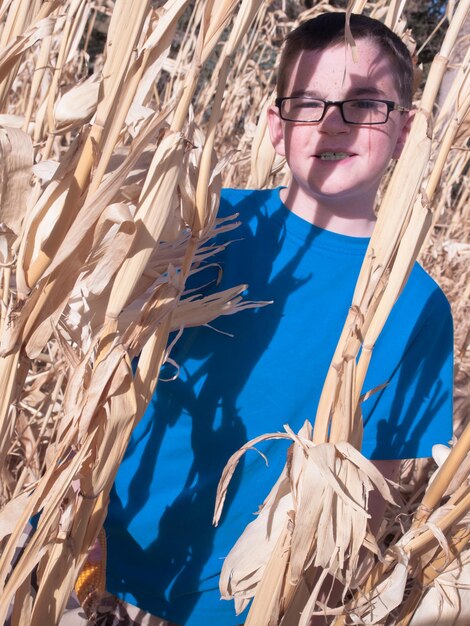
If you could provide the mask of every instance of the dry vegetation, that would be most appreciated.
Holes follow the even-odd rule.
[[[235,227],[216,218],[219,185],[264,187],[283,180],[286,171],[268,144],[263,112],[273,93],[276,56],[281,40],[296,22],[342,3],[321,2],[300,14],[295,3],[275,0],[216,3],[184,0],[138,3],[139,10],[130,10],[127,0],[50,0],[13,0],[0,3],[0,102],[1,200],[0,248],[2,303],[1,315],[0,420],[0,542],[0,624],[16,592],[13,624],[39,626],[59,620],[69,593],[103,521],[108,493],[132,428],[152,394],[171,330],[202,323],[249,305],[239,298],[243,285],[207,299],[183,292],[185,281],[200,260],[216,252],[209,242],[215,231]],[[429,96],[415,139],[424,142],[427,106],[435,111],[436,140],[427,144],[435,162],[439,146],[444,145],[449,155],[435,181],[421,152],[423,185],[432,201],[433,228],[424,245],[421,260],[450,298],[455,320],[456,356],[455,416],[458,433],[468,423],[470,365],[469,344],[469,196],[468,55],[456,63],[467,82],[445,102]],[[415,192],[392,219],[391,201],[381,203],[387,235],[378,230],[379,241],[393,236],[399,241],[414,215],[419,223],[412,235],[418,243],[426,236],[430,213],[414,209]],[[427,584],[432,580],[430,561],[451,555],[428,533],[417,551]],[[42,511],[37,530],[10,576],[11,563],[29,518]],[[444,527],[452,552],[465,546],[469,527],[454,518]],[[408,498],[415,507],[426,481],[405,467]],[[381,19],[400,3],[378,0],[367,5],[368,12]],[[468,471],[450,503],[452,507],[468,499]],[[38,565],[39,591],[34,601],[29,593],[32,573]],[[141,352],[137,372],[131,372],[130,360]],[[391,557],[377,577],[397,564]],[[400,33],[405,27],[387,14]],[[458,48],[468,50],[468,34]]]

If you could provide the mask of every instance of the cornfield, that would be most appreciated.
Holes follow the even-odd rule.
[[[170,357],[169,335],[260,304],[243,300],[244,284],[205,297],[185,289],[186,280],[220,248],[211,241],[216,233],[236,231],[237,222],[217,217],[220,186],[266,188],[287,180],[286,164],[274,153],[267,134],[266,109],[273,99],[277,53],[284,36],[298,23],[338,5],[324,0],[305,10],[286,0],[169,0],[165,2],[117,0],[5,0],[0,3],[0,148],[1,152],[0,231],[1,286],[0,437],[0,624],[40,626],[58,624],[105,519],[109,493],[132,431],[152,397],[162,364]],[[424,626],[431,623],[466,624],[470,621],[468,523],[470,509],[469,352],[469,111],[470,103],[469,0],[448,2],[443,45],[416,100],[417,112],[407,149],[381,188],[377,226],[373,238],[377,266],[365,265],[360,276],[371,275],[379,266],[388,269],[373,289],[360,278],[355,296],[368,346],[375,342],[417,256],[451,301],[455,326],[455,438],[452,452],[438,450],[441,469],[428,488],[429,468],[412,462],[403,465],[400,482],[410,520],[402,529],[391,511],[377,541],[383,556],[365,563],[359,585],[354,571],[348,572],[343,609],[325,609],[334,625],[345,624],[348,615],[358,623]],[[307,543],[314,553],[321,549],[285,522],[274,545],[261,545],[258,570],[241,570],[224,589],[240,609],[254,596],[246,626],[309,624],[318,598],[302,590],[311,587],[312,563],[294,547]],[[355,416],[368,363],[364,352],[356,367],[344,364],[343,384],[337,381],[335,364],[327,378],[314,426],[275,435],[293,441],[293,454],[309,458],[321,442],[340,448],[358,485],[368,476],[387,498],[388,485],[355,450]],[[342,10],[365,12],[388,23],[414,51],[413,35],[405,28],[406,1],[343,2]],[[231,474],[249,442],[230,462],[221,482],[216,511],[218,519]],[[347,351],[357,355],[362,343],[344,330],[335,360]],[[356,390],[353,407],[335,401],[352,382]],[[234,572],[241,554],[235,551],[227,559]],[[254,549],[248,533],[242,552]],[[350,522],[365,529],[362,514]],[[26,537],[26,531],[33,518],[37,528]],[[299,459],[299,476],[310,471]],[[443,77],[453,81],[440,89]],[[102,36],[103,50],[95,49]]]

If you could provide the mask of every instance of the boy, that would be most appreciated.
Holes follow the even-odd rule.
[[[354,287],[374,223],[374,203],[380,180],[391,158],[398,158],[409,130],[413,72],[411,59],[402,41],[379,22],[354,14],[350,20],[359,55],[356,64],[344,44],[344,13],[330,13],[305,23],[288,36],[279,67],[278,97],[268,114],[270,134],[276,151],[285,156],[293,178],[287,188],[264,191],[224,190],[220,214],[239,212],[243,224],[232,237],[237,239],[216,259],[223,271],[221,288],[248,283],[247,299],[273,301],[271,305],[219,319],[216,328],[188,329],[172,355],[181,370],[164,372],[156,395],[133,436],[116,480],[107,522],[108,550],[107,589],[145,610],[183,626],[234,626],[243,622],[245,615],[235,616],[232,603],[219,600],[218,577],[223,560],[274,483],[285,462],[285,445],[268,441],[262,449],[270,462],[267,469],[256,454],[245,456],[231,484],[222,521],[217,529],[210,526],[217,483],[228,457],[246,441],[258,435],[279,430],[287,422],[295,432],[306,419],[313,419],[326,373],[350,305]],[[372,389],[388,381],[387,387],[364,402],[364,455],[379,461],[381,469],[391,476],[399,458],[430,456],[431,444],[451,438],[452,394],[452,325],[448,303],[440,290],[420,267],[416,266],[376,346],[365,389]],[[202,285],[216,278],[220,269],[212,264],[199,274]]]

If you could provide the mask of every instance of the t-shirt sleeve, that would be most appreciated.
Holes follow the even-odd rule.
[[[418,313],[411,297],[405,296],[405,302],[393,312],[393,328],[403,331],[394,335],[386,332],[376,347],[371,364],[377,371],[369,378],[369,390],[380,384],[380,378],[388,383],[384,389],[371,396],[363,405],[364,432],[363,453],[373,459],[397,459],[427,457],[431,456],[432,446],[437,443],[447,443],[452,437],[453,391],[453,325],[449,303],[437,285]]]

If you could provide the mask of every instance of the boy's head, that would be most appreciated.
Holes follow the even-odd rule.
[[[345,13],[329,13],[304,23],[289,35],[282,54],[276,103],[268,108],[268,123],[272,143],[277,153],[285,157],[291,173],[291,182],[280,196],[292,211],[319,225],[328,224],[328,228],[351,232],[352,220],[365,226],[354,232],[366,232],[375,218],[373,209],[380,181],[391,159],[399,157],[410,129],[413,68],[411,59],[405,45],[386,27],[375,20],[359,15],[351,15],[351,27],[357,50],[357,60],[353,60],[350,48],[345,44]],[[318,220],[320,212],[324,218]]]
[[[322,50],[345,42],[345,13],[339,12],[333,12],[320,15],[303,23],[289,34],[286,38],[280,60],[278,73],[277,92],[278,98],[287,95],[289,71],[301,51],[316,50]],[[411,107],[413,92],[413,64],[411,56],[406,46],[400,38],[386,26],[379,21],[360,14],[351,14],[350,19],[350,26],[354,40],[368,39],[376,43],[379,48],[390,61],[394,70],[394,76],[398,92],[401,97],[401,104],[407,107]]]

